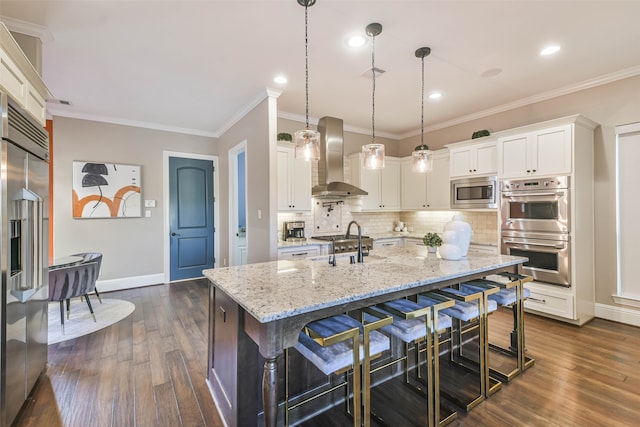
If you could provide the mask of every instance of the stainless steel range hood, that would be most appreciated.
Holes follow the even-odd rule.
[[[321,117],[318,122],[318,130],[320,133],[320,160],[318,164],[318,184],[312,188],[312,196],[316,198],[332,199],[343,198],[348,198],[367,195],[367,192],[355,186],[344,182],[344,159],[343,120],[331,117]]]

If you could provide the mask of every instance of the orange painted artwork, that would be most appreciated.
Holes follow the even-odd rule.
[[[136,165],[78,161],[73,161],[73,183],[72,194],[73,218],[124,218],[141,217],[142,210],[141,205],[140,166]]]

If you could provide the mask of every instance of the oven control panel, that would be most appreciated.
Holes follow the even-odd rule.
[[[508,191],[524,191],[533,190],[556,189],[563,189],[570,188],[570,177],[566,176],[561,176],[559,177],[553,177],[518,180],[509,180],[501,181],[501,191],[505,192]]]

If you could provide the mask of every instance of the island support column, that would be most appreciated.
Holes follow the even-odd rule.
[[[277,397],[278,393],[277,386],[278,381],[277,362],[277,357],[271,357],[269,358],[265,358],[263,376],[263,399],[265,422],[265,427],[276,427],[277,423],[278,406]]]

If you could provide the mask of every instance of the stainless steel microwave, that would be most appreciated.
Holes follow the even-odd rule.
[[[497,179],[494,175],[488,177],[470,178],[451,180],[451,209],[497,209]]]

